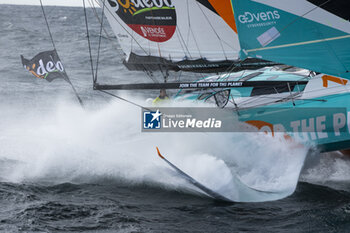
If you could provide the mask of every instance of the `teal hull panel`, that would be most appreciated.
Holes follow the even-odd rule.
[[[264,126],[266,127],[261,130],[266,129],[270,132],[284,132],[296,140],[304,144],[317,147],[322,151],[330,151],[346,149],[350,148],[350,94],[341,94],[323,97],[324,102],[309,100],[299,100],[295,101],[295,106],[290,102],[276,104],[265,107],[261,107],[239,111],[239,121],[250,123],[258,128]]]

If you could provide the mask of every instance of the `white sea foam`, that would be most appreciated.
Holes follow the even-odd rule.
[[[294,192],[307,151],[307,148],[295,147],[281,138],[272,138],[263,134],[249,133],[141,133],[141,110],[134,106],[120,102],[112,102],[98,109],[92,110],[84,110],[77,106],[66,101],[48,110],[26,109],[30,114],[16,114],[11,118],[11,109],[6,119],[0,125],[1,132],[0,143],[0,158],[21,161],[6,172],[0,173],[2,179],[13,182],[26,182],[47,181],[56,183],[67,182],[86,182],[99,177],[105,178],[118,179],[135,184],[146,183],[172,189],[177,189],[185,191],[196,189],[182,179],[157,156],[155,148],[157,145],[163,154],[172,162],[206,186],[235,201],[262,201],[279,199],[289,195]],[[269,191],[274,193],[263,193],[247,188],[244,184],[262,190]]]

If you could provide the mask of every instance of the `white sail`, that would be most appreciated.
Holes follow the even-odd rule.
[[[238,61],[240,48],[237,34],[232,27],[234,24],[234,19],[232,14],[232,22],[228,23],[219,14],[210,2],[215,1],[203,0],[151,0],[147,1],[135,0],[106,0],[104,12],[114,33],[117,37],[122,49],[127,56],[126,61],[127,63],[136,57],[140,63],[173,63],[180,62],[179,66],[193,66],[192,68],[203,66],[210,66],[210,62],[217,62],[224,61],[226,66],[230,66],[233,61]],[[224,0],[218,5],[226,4],[232,12],[230,0]],[[196,61],[200,60],[206,62],[202,62],[187,64],[188,63],[181,64],[182,61]],[[214,68],[222,64],[212,64]],[[100,0],[101,7],[104,0]]]
[[[185,56],[193,59],[204,58],[211,60],[238,59],[239,44],[237,35],[225,22],[221,17],[200,3],[194,0],[154,0],[150,1],[148,6],[142,1],[132,0],[125,4],[120,4],[118,0],[108,0],[106,4],[105,12],[108,20],[123,49],[126,54],[134,53],[143,56],[157,56],[169,59],[170,58],[174,61],[181,61]]]

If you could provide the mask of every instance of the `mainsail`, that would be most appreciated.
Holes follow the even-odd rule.
[[[131,70],[182,70],[194,72],[217,72],[226,71],[236,63],[240,69],[263,67],[272,63],[255,59],[249,59],[243,62],[239,60],[239,54],[240,48],[230,0],[215,1],[211,0],[152,0],[148,1],[132,0],[123,1],[117,0],[99,0],[101,7],[105,2],[105,7],[104,11],[114,33],[117,37],[121,47],[126,55],[124,64]]]
[[[295,0],[291,1],[285,0],[232,0],[240,43],[242,49],[241,56],[244,57],[249,56],[268,60],[299,67],[345,78],[350,78],[350,28],[349,15],[350,1],[340,0]]]

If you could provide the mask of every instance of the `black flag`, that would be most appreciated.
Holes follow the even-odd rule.
[[[46,79],[49,83],[50,82],[55,79],[59,78],[63,79],[68,82],[71,86],[78,100],[82,107],[84,107],[84,105],[76,90],[73,85],[70,81],[64,67],[62,62],[60,60],[56,50],[55,49],[51,51],[45,51],[38,54],[30,60],[26,59],[21,54],[22,63],[25,69],[26,69],[35,76],[42,79]]]
[[[51,50],[53,51],[45,51],[38,54],[33,58],[31,60],[25,59],[21,54],[22,63],[25,69],[26,69],[30,72],[35,76],[42,79],[45,79],[50,82],[55,79],[60,78],[64,79],[65,80],[70,83],[70,81],[65,71],[65,69],[61,61],[60,60],[56,50]]]

